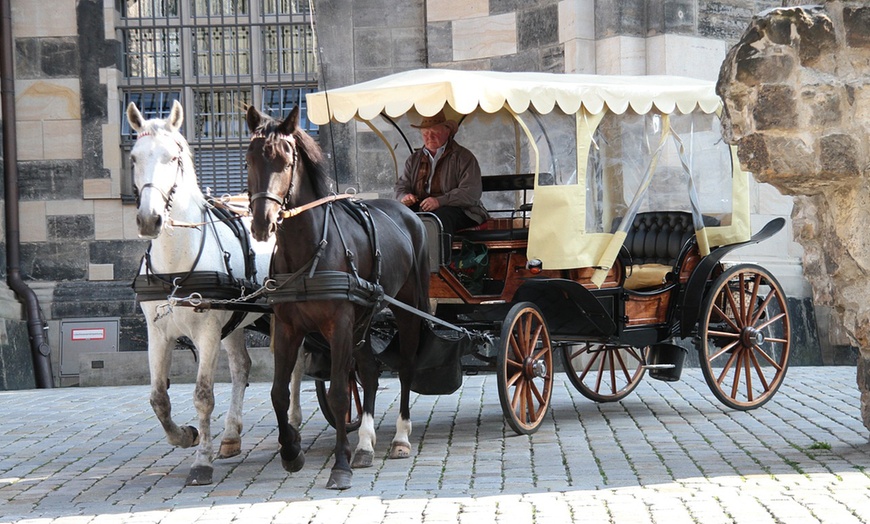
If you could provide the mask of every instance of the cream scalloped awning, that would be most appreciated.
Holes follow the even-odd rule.
[[[345,87],[307,95],[308,119],[321,126],[331,121],[347,122],[356,117],[369,121],[383,112],[392,117],[399,117],[413,108],[422,116],[431,116],[448,104],[459,114],[470,114],[479,108],[492,114],[507,105],[514,113],[524,113],[531,105],[540,114],[548,114],[557,105],[565,114],[575,114],[582,106],[591,114],[600,113],[605,105],[614,113],[621,114],[630,106],[636,113],[644,114],[654,106],[663,113],[673,113],[676,107],[682,113],[688,113],[698,107],[707,114],[718,110],[721,102],[715,91],[713,82],[673,76],[610,76],[567,74],[420,69],[400,73]]]

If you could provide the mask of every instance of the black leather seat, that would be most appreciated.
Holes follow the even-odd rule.
[[[678,211],[640,212],[635,217],[624,243],[624,259],[627,266],[627,279],[625,287],[629,289],[637,289],[665,284],[664,277],[676,264],[683,247],[695,233],[691,212]],[[704,216],[705,226],[715,226],[719,224],[718,220],[712,217]],[[614,222],[614,230],[621,220],[617,218]]]

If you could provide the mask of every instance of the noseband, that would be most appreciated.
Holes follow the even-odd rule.
[[[255,200],[263,198],[275,202],[283,211],[287,208],[292,186],[292,179],[295,174],[296,167],[298,162],[298,152],[296,147],[295,138],[291,135],[287,135],[279,133],[274,133],[273,136],[277,139],[287,142],[290,146],[293,153],[292,163],[288,168],[292,170],[291,175],[291,183],[286,193],[283,198],[267,190],[250,195],[249,206],[252,207]],[[260,132],[252,135],[250,140],[261,139],[266,139],[267,135]]]

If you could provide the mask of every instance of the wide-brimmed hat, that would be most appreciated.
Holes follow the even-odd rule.
[[[427,117],[423,117],[419,124],[411,124],[412,127],[419,129],[425,129],[437,126],[438,125],[445,125],[450,131],[455,133],[458,128],[457,122],[449,120],[445,117],[443,109],[434,115]]]

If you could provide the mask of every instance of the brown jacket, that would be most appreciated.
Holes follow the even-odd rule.
[[[422,148],[415,151],[406,161],[403,173],[395,185],[395,197],[400,200],[406,195],[413,194],[421,201],[429,196],[434,196],[441,206],[449,206],[460,207],[471,218],[479,224],[488,218],[488,214],[481,204],[482,186],[480,167],[473,153],[455,142],[452,137],[448,141],[443,154],[437,164],[434,180],[440,183],[441,188],[431,188],[432,195],[417,192],[414,187],[426,185],[417,183],[418,177],[428,175],[430,170],[429,159]]]

